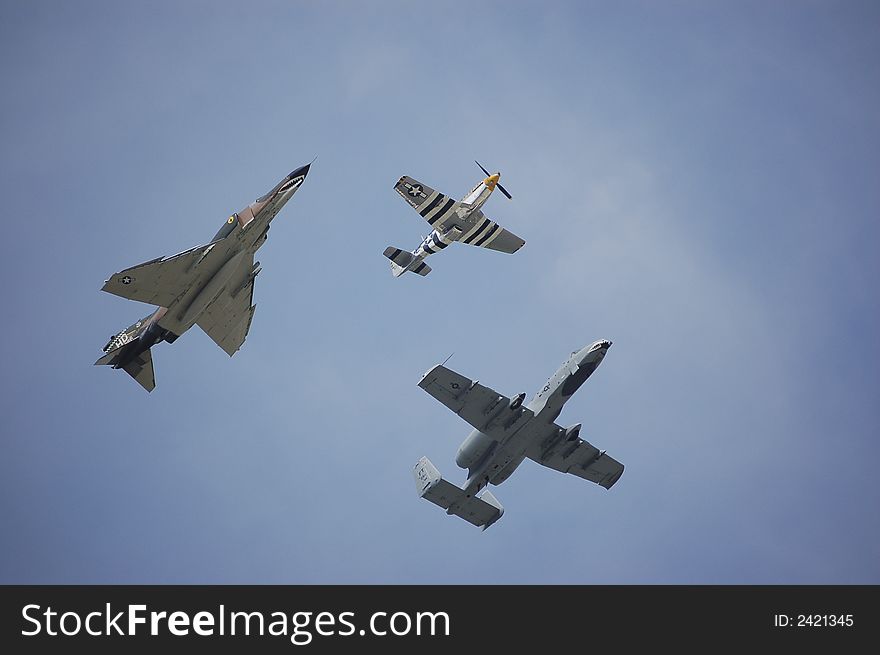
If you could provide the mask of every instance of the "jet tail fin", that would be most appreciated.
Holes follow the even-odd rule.
[[[408,270],[415,272],[424,277],[433,269],[422,261],[420,263],[412,253],[389,245],[382,254],[391,260],[391,269],[394,277],[399,277]]]
[[[500,519],[504,512],[504,508],[491,492],[486,491],[479,497],[468,497],[462,489],[445,480],[428,458],[422,457],[414,468],[414,475],[418,492],[421,497],[445,509],[448,514],[453,514],[484,530]]]

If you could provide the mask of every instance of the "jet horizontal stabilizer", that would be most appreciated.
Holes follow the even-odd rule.
[[[488,491],[484,492],[481,497],[472,496],[468,497],[463,490],[442,478],[438,470],[426,457],[422,457],[415,466],[414,473],[418,493],[422,497],[446,510],[448,514],[453,514],[484,530],[500,519],[504,512],[504,508],[496,498]]]
[[[123,367],[126,372],[147,391],[150,392],[155,388],[155,381],[153,363],[150,349],[147,349]]]
[[[123,369],[143,387],[146,391],[151,392],[155,387],[155,381],[153,363],[150,349],[147,349],[124,366]]]
[[[117,357],[118,353],[113,351],[107,353],[97,360],[93,365],[113,365]]]

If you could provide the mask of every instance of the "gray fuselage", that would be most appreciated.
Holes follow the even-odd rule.
[[[192,327],[204,311],[224,289],[231,276],[241,264],[242,259],[256,252],[265,242],[270,223],[299,187],[307,174],[309,166],[304,166],[287,176],[269,192],[239,212],[232,215],[218,232],[202,256],[193,266],[205,268],[199,277],[199,283],[194,284],[172,304],[158,321],[158,325],[175,338]]]
[[[464,441],[457,452],[456,461],[458,466],[470,470],[464,491],[467,495],[473,495],[488,483],[499,484],[508,478],[524,460],[526,450],[530,444],[527,435],[536,434],[534,422],[550,427],[559,415],[565,403],[589,377],[601,363],[612,342],[601,340],[572,353],[550,378],[544,386],[525,406],[536,415],[529,424],[532,429],[515,432],[502,443],[475,428]],[[580,426],[573,426],[576,435]]]

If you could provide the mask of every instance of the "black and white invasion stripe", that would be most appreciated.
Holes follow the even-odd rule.
[[[455,201],[443,194],[437,193],[438,194],[425,204],[419,211],[419,214],[426,219],[429,224],[433,226],[436,224],[441,223],[450,210],[454,207]]]
[[[421,250],[428,254],[434,254],[447,247],[452,241],[442,235],[435,230],[427,237],[425,239],[421,245]]]
[[[461,240],[462,242],[476,246],[484,246],[499,234],[501,229],[498,224],[484,216],[480,222],[473,228],[465,234]]]
[[[437,206],[445,197],[444,195],[438,192],[434,192],[434,194],[427,199],[418,211],[421,216],[425,217],[434,210]]]

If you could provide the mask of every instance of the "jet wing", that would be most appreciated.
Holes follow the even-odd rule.
[[[252,252],[249,256],[245,256],[220,295],[206,309],[197,320],[199,327],[219,346],[231,357],[239,350],[248,333],[255,310],[253,303],[253,291],[254,279],[259,271],[259,263],[254,264]]]
[[[621,463],[597,449],[588,442],[578,438],[572,441],[566,440],[564,434],[565,430],[556,424],[556,430],[546,439],[534,443],[527,448],[526,455],[532,460],[549,468],[565,473],[570,473],[609,489],[622,475],[624,467]]]
[[[461,205],[458,201],[435,190],[408,176],[402,176],[395,185],[395,189],[429,224],[440,232],[444,232],[454,225],[462,222],[456,211]]]
[[[441,365],[437,365],[425,374],[418,385],[462,418],[475,428],[500,441],[502,437],[522,427],[534,417],[534,412],[522,406],[516,409],[510,409],[511,399],[475,381],[469,379]]]
[[[168,258],[158,258],[118,272],[105,282],[102,290],[125,298],[164,307],[171,305],[198,277],[197,264],[216,244],[210,244],[196,247]]]
[[[484,215],[481,209],[468,216],[467,228],[459,239],[463,243],[511,254],[518,250],[525,244],[524,240],[504,228]]]

